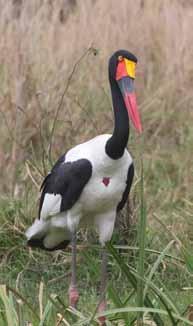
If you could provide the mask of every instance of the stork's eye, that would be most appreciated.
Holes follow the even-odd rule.
[[[118,61],[120,62],[124,60],[123,56],[119,55],[121,56],[118,56]]]

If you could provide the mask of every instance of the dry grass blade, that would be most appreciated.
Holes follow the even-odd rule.
[[[81,62],[86,56],[87,54],[91,52],[96,51],[91,45],[86,49],[80,57],[75,63],[69,76],[68,77],[67,81],[66,86],[61,97],[61,99],[56,111],[53,123],[51,130],[50,136],[49,147],[48,156],[51,163],[52,163],[52,142],[55,128],[57,119],[59,115],[59,113],[61,109],[63,104],[64,98],[67,92],[74,74],[77,68]]]
[[[58,320],[57,321],[56,326],[61,326],[63,324],[67,326],[71,326],[70,325],[66,319],[59,313],[57,315]]]
[[[190,306],[189,304],[188,313],[188,320],[193,321],[193,304],[191,304]]]
[[[32,182],[39,191],[40,187],[33,176],[28,163],[26,162],[25,164],[27,173],[30,178],[32,181]]]

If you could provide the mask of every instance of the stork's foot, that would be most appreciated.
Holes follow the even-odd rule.
[[[98,308],[98,313],[103,313],[106,309],[107,305],[106,300],[102,300],[100,303],[99,307]],[[98,318],[99,324],[101,326],[105,326],[106,324],[106,317],[104,316],[102,316]]]
[[[77,307],[78,302],[79,298],[79,293],[77,289],[78,288],[74,286],[70,286],[69,291],[69,302],[70,306],[76,309]]]

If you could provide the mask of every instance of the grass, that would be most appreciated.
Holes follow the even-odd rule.
[[[108,325],[139,325],[143,323],[147,325],[191,325],[190,317],[192,298],[193,257],[192,252],[193,233],[192,224],[193,193],[192,146],[193,141],[192,120],[193,116],[192,103],[193,6],[191,2],[166,0],[130,1],[66,1],[65,10],[62,1],[1,1],[0,24],[0,112],[2,124],[0,131],[0,258],[0,325],[31,325],[91,325],[95,325],[97,316],[100,251],[96,236],[86,231],[80,231],[78,251],[78,277],[81,296],[78,311],[69,310],[67,294],[70,270],[70,251],[47,254],[26,249],[24,233],[37,214],[38,188],[44,176],[58,156],[74,145],[101,133],[112,132],[111,102],[107,85],[107,59],[116,48],[126,48],[134,52],[139,59],[136,86],[140,112],[143,119],[143,142],[131,129],[129,147],[135,161],[136,175],[130,198],[130,204],[119,217],[119,222],[109,245],[109,285],[107,290],[108,306]],[[141,156],[143,152],[143,185],[141,181]],[[98,51],[87,51],[91,47]]]
[[[144,196],[144,185],[143,164],[143,160],[141,160],[141,168],[140,197],[140,217],[138,227],[138,233],[139,253],[139,258],[138,273],[140,277],[138,281],[137,288],[137,301],[138,307],[143,307],[146,296],[144,289],[144,284],[143,280],[145,264],[145,250],[146,230],[146,222],[147,224],[146,212]],[[137,319],[138,325],[143,324],[143,313],[141,310],[138,315]]]
[[[2,325],[21,325],[21,321],[30,321],[34,325],[57,325],[58,322],[65,325],[95,325],[97,320],[97,308],[98,304],[97,287],[100,264],[99,254],[100,248],[94,244],[85,250],[79,244],[79,266],[78,270],[81,299],[79,304],[80,310],[74,311],[68,308],[67,293],[70,271],[70,252],[61,252],[54,254],[45,254],[40,251],[32,251],[25,248],[22,232],[18,233],[19,228],[25,230],[26,219],[23,209],[22,204],[17,201],[9,203],[5,200],[1,219],[4,223],[2,229],[1,246],[5,252],[2,258],[0,279],[2,284],[0,291]],[[143,208],[145,204],[143,193],[143,178],[140,182],[141,188],[140,206],[141,211],[138,230],[139,236],[139,247],[121,245],[116,248],[117,237],[116,232],[111,243],[107,246],[109,253],[109,274],[110,278],[107,291],[109,307],[105,314],[108,318],[110,326],[119,323],[125,325],[131,325],[135,323],[137,316],[139,316],[137,325],[144,325],[152,320],[157,325],[192,325],[191,321],[187,319],[188,308],[191,301],[192,265],[192,254],[177,236],[168,231],[170,238],[174,237],[161,251],[156,250],[152,245],[151,241],[152,235],[147,232],[146,239],[146,247],[144,243],[145,229],[144,225],[147,215]],[[80,239],[85,235],[80,233]],[[168,229],[165,225],[161,227]],[[13,211],[15,215],[13,220]]]

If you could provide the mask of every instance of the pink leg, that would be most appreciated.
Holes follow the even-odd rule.
[[[106,300],[104,298],[104,300],[100,302],[98,309],[98,313],[101,313],[105,311],[107,306],[106,304]],[[104,316],[102,316],[98,318],[99,324],[101,326],[105,326],[106,324],[106,317]]]
[[[71,307],[76,308],[79,298],[79,293],[77,287],[76,270],[76,255],[77,251],[76,244],[76,233],[74,233],[72,237],[72,243],[71,241],[72,249],[72,261],[71,268],[72,272],[71,277],[71,281],[69,289],[69,303]]]
[[[107,276],[107,252],[105,248],[103,248],[102,251],[102,258],[101,273],[101,277],[100,294],[100,303],[98,308],[98,312],[101,313],[105,311],[107,306],[106,298],[106,294]],[[104,326],[105,326],[106,318],[105,316],[102,316],[98,318],[99,322],[99,325]]]

